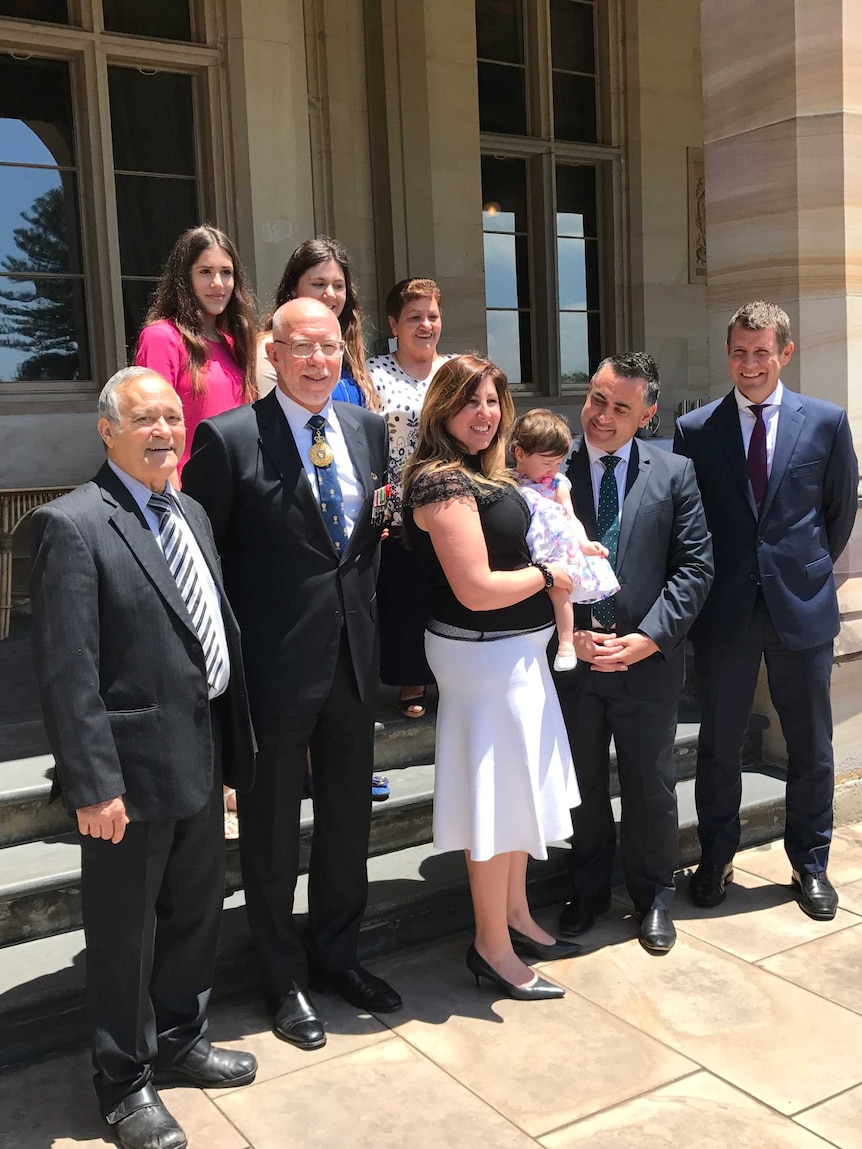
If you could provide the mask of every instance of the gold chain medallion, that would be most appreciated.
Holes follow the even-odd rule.
[[[316,468],[322,468],[330,466],[334,460],[334,455],[332,449],[323,438],[318,438],[312,444],[309,451],[309,459]]]

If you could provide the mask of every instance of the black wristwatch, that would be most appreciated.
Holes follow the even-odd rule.
[[[554,576],[548,565],[539,561],[532,561],[530,565],[540,570],[545,580],[545,589],[550,591],[554,586]]]

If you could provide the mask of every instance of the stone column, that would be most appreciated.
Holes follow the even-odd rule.
[[[862,445],[862,68],[862,5],[852,0],[701,0],[710,350],[710,396],[717,397],[729,388],[724,344],[728,317],[742,301],[763,298],[777,301],[790,313],[797,350],[783,381],[802,393],[830,400],[848,409],[856,443]],[[854,661],[862,654],[862,534],[859,528],[836,569],[844,623],[836,647],[833,695],[836,725],[836,766],[845,772],[862,766],[862,663]],[[775,759],[784,752],[774,714],[766,751]]]

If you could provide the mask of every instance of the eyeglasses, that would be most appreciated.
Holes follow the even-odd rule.
[[[343,353],[345,345],[343,341],[330,340],[320,343],[303,340],[288,341],[273,339],[273,342],[286,346],[294,358],[303,359],[309,358],[319,349],[325,357],[331,357]]]

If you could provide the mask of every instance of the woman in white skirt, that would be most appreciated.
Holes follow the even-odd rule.
[[[580,947],[553,938],[534,921],[526,897],[527,857],[547,858],[547,843],[571,835],[570,809],[580,802],[567,736],[545,650],[553,631],[553,611],[547,590],[555,586],[571,591],[572,580],[561,566],[531,562],[526,537],[531,515],[505,467],[505,442],[515,415],[506,376],[486,358],[466,354],[447,361],[432,379],[422,410],[418,444],[404,475],[404,525],[409,543],[429,560],[434,611],[426,632],[426,654],[439,686],[433,844],[442,850],[465,849],[475,918],[475,939],[466,960],[478,983],[483,976],[513,998],[531,1000],[562,996],[562,989],[537,977],[520,956],[550,959],[573,956]]]

